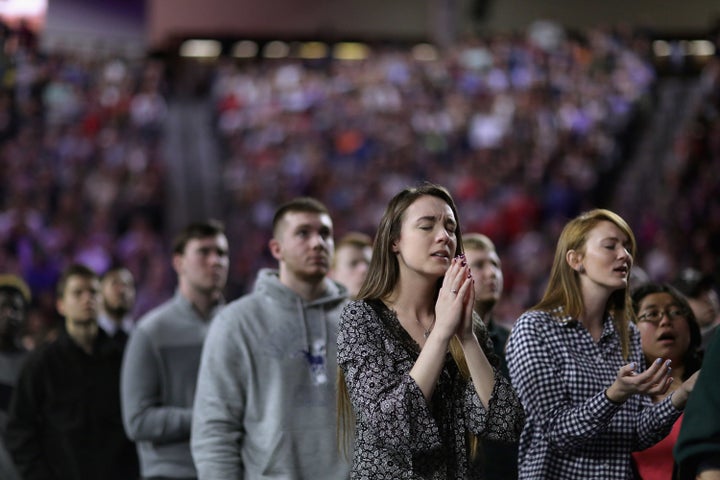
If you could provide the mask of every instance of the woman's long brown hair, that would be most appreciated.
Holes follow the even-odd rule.
[[[449,205],[456,220],[455,236],[457,241],[455,255],[462,254],[462,240],[460,222],[455,204],[450,194],[444,187],[429,183],[418,187],[404,189],[394,197],[389,203],[379,225],[373,247],[373,253],[366,278],[358,294],[358,299],[367,300],[383,300],[388,298],[394,290],[399,280],[400,272],[398,260],[393,250],[393,243],[399,238],[405,212],[419,197],[430,196],[439,198]],[[355,423],[355,418],[342,369],[338,369],[337,384],[337,411],[338,441],[343,452],[347,454]],[[470,372],[459,342],[454,336],[450,343],[450,352],[463,378],[470,379]],[[477,437],[471,436],[470,449],[473,454],[477,449]],[[436,296],[442,284],[442,277],[437,283]]]

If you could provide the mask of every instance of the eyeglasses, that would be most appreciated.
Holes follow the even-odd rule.
[[[686,315],[685,309],[678,307],[671,307],[667,310],[663,310],[655,309],[647,311],[638,317],[638,322],[645,322],[655,324],[659,324],[663,316],[665,316],[672,321],[682,318],[684,319]]]

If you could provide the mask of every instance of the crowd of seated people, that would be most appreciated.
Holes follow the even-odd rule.
[[[308,63],[292,59],[217,62],[210,98],[216,110],[216,132],[222,151],[224,217],[232,243],[229,299],[249,291],[255,272],[272,261],[264,245],[274,205],[297,194],[319,197],[332,209],[338,235],[358,230],[371,235],[386,198],[402,187],[426,179],[449,186],[470,229],[483,232],[495,240],[507,266],[505,298],[497,316],[512,319],[541,294],[553,240],[565,219],[592,206],[606,204],[613,192],[612,178],[627,162],[626,140],[634,136],[633,120],[650,96],[656,80],[644,37],[627,30],[591,29],[543,39],[522,33],[464,40],[433,59],[417,60],[409,48],[378,48],[366,60]],[[126,264],[136,278],[138,290],[136,317],[170,295],[174,287],[163,249],[166,159],[162,153],[162,128],[171,94],[161,60],[95,59],[44,53],[33,47],[5,49],[3,63],[5,83],[0,99],[0,165],[4,180],[0,188],[0,270],[19,273],[30,283],[42,312],[54,312],[48,294],[61,268],[75,259],[101,272],[112,263]],[[650,234],[640,235],[640,260],[670,228],[676,229],[674,240],[692,238],[691,247],[675,258],[684,264],[712,265],[698,260],[713,255],[717,226],[717,208],[708,200],[718,166],[717,101],[709,101],[697,116],[706,124],[700,140],[696,129],[687,134],[688,149],[672,179],[683,220],[665,220]]]
[[[217,114],[217,133],[224,148],[224,191],[230,232],[242,232],[243,242],[237,243],[235,278],[247,275],[266,259],[249,262],[262,247],[263,235],[248,234],[247,226],[265,229],[271,207],[288,194],[310,194],[324,200],[336,214],[338,231],[358,230],[370,233],[389,193],[424,178],[449,186],[470,229],[486,233],[500,245],[508,261],[508,306],[534,302],[550,260],[541,253],[548,251],[560,222],[585,208],[606,202],[613,189],[606,181],[626,159],[626,138],[632,135],[633,120],[653,89],[655,74],[646,54],[647,43],[629,32],[595,29],[577,34],[561,35],[549,40],[521,34],[462,41],[434,59],[417,60],[410,49],[380,49],[367,60],[316,64],[296,60],[226,63],[218,68],[212,92]]]
[[[720,242],[720,206],[717,195],[720,183],[720,62],[709,63],[699,83],[704,93],[691,121],[674,139],[673,151],[668,160],[659,166],[662,172],[662,182],[663,195],[655,202],[650,203],[645,210],[642,224],[638,219],[638,227],[646,237],[646,241],[667,265],[669,276],[686,266],[693,266],[718,282],[718,246]]]
[[[9,35],[4,43],[1,65],[3,82],[0,95],[0,253],[0,271],[16,273],[26,279],[33,292],[35,306],[30,314],[28,344],[32,345],[57,323],[53,295],[55,284],[62,269],[70,263],[81,262],[102,273],[115,263],[126,265],[139,281],[137,315],[157,304],[172,291],[162,248],[165,180],[160,135],[164,112],[162,65],[149,61],[134,62],[126,59],[97,59],[42,53],[34,43],[24,46]]]

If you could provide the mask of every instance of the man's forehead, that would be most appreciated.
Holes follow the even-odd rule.
[[[283,217],[283,223],[288,226],[295,228],[302,226],[323,226],[332,228],[332,221],[330,217],[327,213],[308,212],[300,211],[295,211],[289,212]]]
[[[132,273],[127,269],[123,268],[123,269],[114,270],[106,274],[103,278],[103,280],[114,280],[119,279],[124,280],[132,277]]]
[[[367,252],[371,249],[368,247],[351,244],[345,244],[338,248],[336,246],[336,255],[341,255],[349,257],[365,257]]]
[[[22,296],[22,292],[12,289],[0,289],[0,298],[10,298],[14,297],[18,295]]]
[[[73,275],[68,278],[67,283],[68,285],[72,285],[77,287],[84,286],[95,286],[99,285],[99,279],[92,277],[83,276],[77,275]]]
[[[496,251],[483,248],[465,248],[465,256],[483,260],[490,259],[496,261],[500,260],[498,255]]]
[[[188,240],[187,245],[192,248],[197,248],[206,246],[223,245],[227,244],[227,237],[223,234],[211,235],[213,236],[199,237],[193,238]]]
[[[21,292],[13,290],[0,290],[0,302],[6,303],[17,302],[23,302],[23,297]]]

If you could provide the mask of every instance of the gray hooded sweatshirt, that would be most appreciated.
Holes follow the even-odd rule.
[[[336,400],[335,381],[337,372],[336,351],[337,326],[347,293],[343,286],[325,278],[326,294],[309,303],[280,282],[277,271],[266,269],[259,272],[254,291],[225,307],[214,320],[204,345],[194,405],[191,443],[192,453],[200,479],[229,479],[340,480],[349,477],[349,466],[339,451],[336,434]]]

